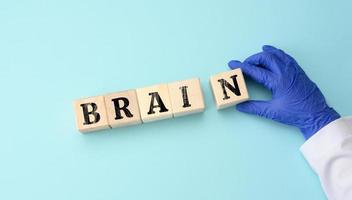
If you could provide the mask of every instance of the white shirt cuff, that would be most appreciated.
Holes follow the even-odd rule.
[[[347,118],[340,118],[331,122],[316,133],[303,144],[300,149],[305,158],[314,170],[314,172],[318,170],[315,165],[319,163],[327,156],[323,156],[332,152],[341,145],[346,138],[351,136],[352,132],[352,117]]]

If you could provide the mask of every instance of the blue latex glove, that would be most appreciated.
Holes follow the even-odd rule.
[[[302,69],[293,58],[281,50],[267,45],[262,47],[263,51],[248,58],[243,62],[234,60],[227,63],[232,70],[240,67],[245,75],[251,78],[255,81],[263,85],[272,92],[272,100],[266,101],[258,101],[254,100],[245,102],[237,105],[237,110],[242,112],[254,114],[274,120],[289,125],[297,126],[301,131],[306,139],[308,139],[323,127],[334,120],[340,118],[340,115],[332,108],[328,106],[323,95],[315,83],[310,80]]]

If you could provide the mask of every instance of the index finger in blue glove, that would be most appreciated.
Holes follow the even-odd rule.
[[[244,62],[247,63],[254,65],[258,65],[259,66],[267,69],[273,72],[278,72],[280,71],[279,66],[278,66],[276,61],[279,61],[278,58],[270,53],[266,52],[261,52],[256,54],[255,54],[247,58]]]
[[[244,74],[248,76],[255,81],[263,85],[270,90],[271,90],[275,82],[273,73],[263,68],[252,65],[248,63],[240,63],[242,62],[235,60],[233,60],[229,62],[228,65],[231,69],[241,68]]]
[[[284,61],[288,62],[286,61],[294,60],[291,56],[285,53],[284,51],[273,46],[268,45],[264,45],[262,48],[263,51],[276,56],[283,61]]]

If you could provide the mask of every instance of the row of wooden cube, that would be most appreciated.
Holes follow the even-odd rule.
[[[205,109],[204,99],[200,82],[198,78],[193,79],[178,81],[172,83],[162,84],[130,90],[76,100],[74,103],[77,127],[82,132],[87,132],[104,129],[113,128],[144,123],[147,122],[175,117],[201,112]],[[248,99],[248,95],[241,69],[237,69],[215,75],[210,78],[210,83],[216,104],[219,109],[233,105]]]

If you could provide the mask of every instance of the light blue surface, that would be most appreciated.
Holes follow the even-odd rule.
[[[295,57],[310,77],[318,84],[330,103],[343,115],[350,115],[352,111],[351,103],[352,43],[352,27],[350,23],[352,4],[347,1],[297,1],[293,2],[273,1],[194,1],[180,0],[171,2],[163,1],[57,1],[0,1],[0,83],[1,87],[0,174],[0,199],[14,200],[111,199],[132,200],[189,200],[228,200],[232,199],[251,200],[313,200],[325,199],[318,180],[299,152],[299,147],[304,141],[298,130],[263,119],[240,113],[231,108],[221,111],[215,109],[208,81],[212,74],[227,70],[226,62],[232,59],[243,59],[260,50],[262,44],[271,44],[284,49]],[[72,103],[73,99],[200,76],[205,95],[207,107],[204,113],[186,117],[83,135],[76,131]],[[249,80],[250,95],[254,98],[268,98],[269,94]]]

